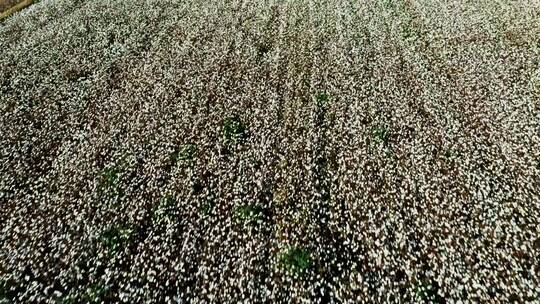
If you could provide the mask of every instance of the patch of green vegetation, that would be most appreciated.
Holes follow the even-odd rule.
[[[110,228],[103,233],[101,237],[101,241],[102,245],[108,249],[110,253],[114,254],[129,244],[131,240],[134,230],[130,228],[119,226],[115,226]]]
[[[381,2],[379,3],[381,3],[383,7],[388,9],[393,8],[395,4],[394,1],[395,0],[381,0]]]
[[[421,301],[428,303],[443,303],[445,302],[443,298],[438,294],[439,286],[437,282],[430,282],[432,283],[424,282],[420,282],[420,283],[416,288],[416,294]]]
[[[169,216],[176,206],[177,202],[175,198],[170,194],[166,194],[160,199],[159,204],[157,204],[156,208],[153,213],[154,218],[159,221],[160,220],[168,216]]]
[[[188,161],[193,160],[194,156],[195,155],[197,150],[197,146],[194,144],[185,144],[178,148],[180,149],[175,150],[171,156],[171,157],[174,162],[181,161]]]
[[[109,287],[103,284],[96,283],[91,285],[86,289],[86,295],[85,293],[84,299],[86,303],[103,303],[104,298],[108,292],[109,291]]]
[[[0,301],[7,300],[8,300],[8,295],[9,289],[8,282],[4,280],[0,280]]]
[[[176,199],[170,194],[165,194],[160,200],[160,207],[165,208],[173,208],[176,204]]]
[[[444,159],[449,160],[451,160],[457,158],[459,155],[458,151],[451,148],[447,148],[444,152],[443,155]]]
[[[417,34],[415,30],[412,28],[410,24],[409,24],[402,26],[401,31],[402,37],[407,40],[411,39],[412,40],[416,39],[417,38]]]
[[[450,159],[453,155],[453,153],[451,149],[449,148],[445,151],[444,156],[446,159]]]
[[[110,287],[104,284],[100,283],[95,283],[90,285],[81,293],[64,295],[55,299],[55,303],[60,304],[67,304],[84,303],[95,304],[107,302],[107,295],[110,291]]]
[[[263,213],[263,209],[262,206],[254,204],[243,204],[245,205],[240,205],[236,207],[236,213],[237,217],[245,221],[252,222],[250,221],[255,221],[262,218]]]
[[[211,201],[207,201],[203,203],[199,209],[202,215],[206,216],[210,215],[212,210],[214,206],[214,203]]]
[[[102,185],[106,187],[111,188],[117,185],[119,178],[119,171],[115,168],[106,168],[103,173],[102,178]]]
[[[60,297],[56,299],[55,298],[55,303],[58,304],[73,304],[78,303],[77,298],[71,295],[67,295]]]
[[[287,270],[293,273],[301,273],[305,271],[312,266],[312,260],[309,252],[303,249],[296,247],[290,247],[280,254],[279,259],[281,265]]]
[[[384,144],[388,143],[388,142],[390,135],[389,129],[383,126],[379,126],[372,129],[371,133],[374,140],[379,143],[384,143]]]
[[[315,94],[315,100],[317,104],[318,107],[326,107],[328,104],[330,99],[329,95],[325,92],[317,92],[319,93]]]
[[[269,53],[271,49],[271,45],[269,43],[263,42],[258,44],[257,45],[257,55],[259,58],[263,57],[268,53]]]
[[[101,190],[103,191],[112,197],[118,197],[122,196],[123,192],[119,185],[120,178],[120,174],[118,169],[111,167],[104,169],[101,178]]]
[[[19,292],[23,291],[22,286],[13,280],[11,279],[1,279],[0,282],[0,303],[12,303],[9,301],[11,301],[16,298]],[[3,301],[8,301],[6,302]]]
[[[403,26],[401,28],[401,33],[403,38],[407,40],[416,40],[421,37],[421,32],[417,25],[414,21],[414,19],[405,17],[403,18],[407,18],[407,20]]]
[[[246,137],[247,133],[247,129],[244,123],[243,123],[238,115],[233,115],[235,116],[228,117],[224,120],[223,124],[222,133],[223,139],[228,142],[241,139]]]

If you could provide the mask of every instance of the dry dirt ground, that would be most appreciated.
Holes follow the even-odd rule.
[[[0,13],[1,13],[12,7],[18,3],[23,2],[20,0],[0,0]]]
[[[11,16],[16,13],[29,6],[41,0],[0,0],[0,22]]]
[[[0,303],[307,303],[538,302],[540,295],[540,27],[539,1],[383,0],[214,0],[167,1],[43,0],[0,23],[0,288]]]

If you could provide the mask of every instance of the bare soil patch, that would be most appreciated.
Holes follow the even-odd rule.
[[[0,0],[0,21],[21,10],[29,6],[35,2],[34,0]]]
[[[2,13],[6,11],[19,3],[23,2],[23,0],[0,0],[0,13]]]

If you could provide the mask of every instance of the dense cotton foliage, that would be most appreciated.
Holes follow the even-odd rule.
[[[486,301],[538,300],[540,296],[540,7],[539,1],[345,0],[268,0],[86,1],[48,0],[39,3],[0,24],[0,298],[2,303],[163,302],[239,302],[314,303]]]

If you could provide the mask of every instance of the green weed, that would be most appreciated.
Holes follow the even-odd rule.
[[[388,129],[385,127],[376,127],[372,129],[371,133],[374,140],[379,143],[384,143],[384,144],[388,143],[389,137],[390,137],[390,133]]]
[[[247,133],[247,128],[241,120],[239,116],[235,115],[225,119],[223,123],[222,134],[224,141],[227,142],[238,140],[246,137]]]
[[[171,156],[171,157],[174,162],[181,161],[188,161],[193,160],[194,156],[195,155],[197,150],[197,146],[194,144],[185,144],[180,147],[176,150],[175,150]]]
[[[242,220],[250,222],[251,221],[255,221],[262,218],[263,213],[263,209],[260,205],[256,205],[246,204],[245,205],[241,205],[236,207],[236,215]]]
[[[450,160],[454,159],[458,157],[459,157],[459,155],[458,151],[450,148],[448,148],[444,151],[443,156],[443,158],[449,161]]]
[[[421,31],[417,23],[412,18],[408,18],[404,25],[401,28],[401,33],[403,38],[407,40],[417,40],[421,35]]]
[[[206,216],[210,215],[212,210],[214,206],[214,203],[210,201],[207,201],[203,203],[199,209],[202,215]]]
[[[103,173],[102,178],[102,184],[106,187],[111,188],[118,184],[119,177],[119,173],[117,169],[113,168],[106,168]]]
[[[416,287],[416,294],[423,302],[434,303],[443,303],[444,299],[438,294],[439,286],[437,282],[420,282],[419,286]]]
[[[101,190],[103,191],[112,197],[119,197],[123,195],[123,192],[119,185],[120,177],[120,172],[116,168],[110,167],[104,170],[101,177]]]
[[[265,42],[257,44],[257,55],[259,58],[263,57],[268,53],[271,51],[271,45]]]
[[[315,100],[317,104],[318,107],[326,107],[328,104],[330,99],[329,95],[325,92],[320,92],[316,94],[315,95]]]
[[[394,0],[381,0],[381,3],[383,7],[389,9],[394,7],[395,5]]]
[[[156,207],[156,208],[153,213],[154,218],[158,220],[158,221],[168,216],[169,216],[176,206],[177,202],[173,195],[169,195],[171,194],[166,194],[166,195],[162,197]]]
[[[0,279],[0,303],[4,303],[3,301],[7,301],[6,303],[11,303],[10,301],[16,299],[17,295],[22,292],[24,291],[23,284],[11,279]]]
[[[279,259],[280,263],[285,269],[294,273],[300,273],[304,272],[312,266],[312,260],[309,252],[303,249],[296,247],[291,247],[281,253]]]
[[[103,300],[109,290],[109,287],[105,285],[96,283],[91,285],[86,289],[85,299],[86,303],[103,303]]]
[[[116,253],[124,247],[129,244],[133,233],[133,229],[119,226],[115,226],[110,228],[103,233],[101,237],[101,242],[104,247],[108,249],[110,253]]]

